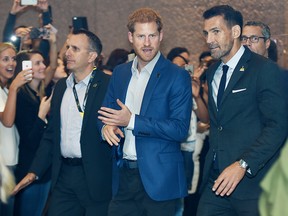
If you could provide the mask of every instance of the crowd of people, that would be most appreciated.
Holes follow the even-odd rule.
[[[277,65],[276,45],[272,39],[269,26],[259,21],[250,21],[244,24],[241,12],[228,5],[218,5],[208,9],[203,14],[203,32],[208,48],[199,54],[199,65],[192,65],[189,47],[174,47],[165,57],[160,48],[163,40],[163,19],[153,8],[138,8],[128,16],[128,40],[133,48],[131,52],[121,48],[114,48],[106,62],[102,53],[103,49],[101,39],[88,29],[72,29],[62,47],[57,47],[57,30],[53,27],[51,9],[47,0],[39,0],[36,6],[41,18],[40,27],[49,33],[35,36],[35,29],[29,26],[15,26],[16,15],[28,8],[20,4],[20,0],[14,0],[3,31],[3,40],[0,48],[0,215],[11,216],[61,216],[90,216],[94,215],[105,216],[172,216],[189,215],[206,216],[223,215],[232,216],[285,215],[285,204],[279,205],[288,195],[280,186],[285,187],[282,181],[276,192],[270,188],[274,175],[284,180],[287,173],[282,163],[287,157],[287,146],[286,141],[288,125],[287,111],[288,99],[287,92],[288,72]],[[18,43],[11,41],[11,35],[15,35]],[[26,62],[31,63],[27,68],[23,67]],[[268,209],[267,205],[275,207]],[[281,201],[276,196],[281,196]]]

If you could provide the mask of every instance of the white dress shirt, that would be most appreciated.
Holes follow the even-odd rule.
[[[160,56],[160,52],[158,52],[156,56],[139,72],[137,68],[138,60],[137,55],[135,58],[132,65],[131,70],[132,76],[128,86],[126,97],[125,105],[128,107],[132,114],[130,121],[128,125],[124,130],[125,135],[125,139],[123,149],[123,158],[131,160],[137,160],[137,156],[135,146],[135,137],[132,132],[134,128],[135,120],[135,115],[139,115],[143,98],[144,93],[151,74]]]
[[[227,76],[225,88],[227,87],[234,70],[236,67],[245,50],[245,49],[242,45],[239,50],[236,53],[226,64],[229,68],[227,74]],[[223,73],[222,66],[225,64],[222,62],[217,69],[214,75],[212,83],[212,92],[213,98],[217,106],[217,96],[221,78]]]
[[[4,164],[8,166],[13,166],[17,165],[18,161],[18,155],[19,151],[18,147],[19,143],[19,135],[16,126],[14,125],[10,128],[4,126],[0,120],[0,153],[4,161]],[[0,86],[0,112],[4,111],[8,95],[8,90],[5,86],[3,89]]]
[[[74,75],[72,72],[66,80],[67,88],[63,96],[61,107],[61,140],[60,144],[61,148],[61,153],[63,157],[76,158],[80,158],[82,157],[80,141],[83,117],[78,110],[73,92],[74,80]],[[83,104],[84,98],[88,84],[90,79],[91,72],[87,77],[75,85],[81,108],[83,111]]]

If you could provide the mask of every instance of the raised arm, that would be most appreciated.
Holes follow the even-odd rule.
[[[15,120],[16,108],[17,95],[18,89],[26,83],[30,81],[32,77],[32,73],[31,69],[26,69],[28,70],[21,71],[15,78],[11,84],[9,90],[8,97],[6,102],[4,111],[2,112],[0,112],[0,119],[3,125],[7,127],[12,127],[14,123]]]
[[[54,76],[57,66],[57,54],[56,33],[52,31],[51,30],[51,25],[48,25],[44,27],[47,27],[50,31],[50,36],[48,39],[50,46],[50,50],[49,55],[50,63],[48,67],[46,68],[45,75],[46,73],[45,82],[45,86],[46,86],[50,83]]]
[[[14,0],[13,3],[12,7],[9,14],[8,15],[5,26],[3,32],[3,42],[7,42],[10,41],[10,36],[14,34],[14,29],[16,21],[16,15],[20,12],[24,10],[27,6],[21,6],[20,4],[20,0]]]

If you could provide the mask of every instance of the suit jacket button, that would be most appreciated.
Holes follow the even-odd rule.
[[[219,126],[218,129],[218,131],[222,131],[223,130],[222,126]]]

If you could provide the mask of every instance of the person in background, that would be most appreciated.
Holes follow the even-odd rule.
[[[50,200],[48,204],[48,216],[70,216],[72,215],[83,216],[107,215],[109,201],[111,200],[112,169],[111,156],[111,148],[107,145],[101,142],[101,135],[97,127],[97,111],[101,105],[107,89],[110,77],[95,67],[98,58],[102,51],[102,44],[99,38],[92,32],[85,30],[79,30],[74,32],[67,38],[66,45],[66,50],[67,68],[71,72],[69,76],[60,80],[56,84],[52,97],[50,116],[48,127],[44,134],[36,155],[28,171],[28,173],[14,189],[14,193],[19,192],[23,188],[35,185],[38,181],[42,179],[48,168],[52,165],[52,175]]]
[[[287,214],[288,210],[287,201],[288,203],[288,189],[287,191],[288,177],[287,165],[288,159],[288,141],[287,139],[281,151],[279,158],[275,162],[261,182],[260,184],[262,189],[262,192],[259,199],[259,210],[261,216],[282,216]]]
[[[185,67],[184,66],[189,64],[190,58],[190,54],[187,48],[183,47],[176,47],[172,49],[171,49],[167,55],[167,59],[171,61],[173,63],[181,67]]]
[[[15,172],[17,183],[26,175],[35,156],[44,132],[47,126],[48,120],[48,113],[50,109],[50,105],[51,97],[46,96],[46,88],[53,77],[57,64],[57,56],[56,35],[52,33],[49,38],[50,46],[50,64],[46,67],[43,55],[38,51],[23,51],[17,54],[16,59],[17,64],[15,71],[15,75],[22,70],[22,62],[28,60],[32,62],[33,79],[31,81],[20,88],[17,94],[15,125],[16,125],[20,136],[19,151],[19,160]],[[15,204],[14,211],[16,215],[31,215],[40,216],[45,205],[50,187],[50,182],[51,174],[49,170],[44,177],[35,184],[25,189],[15,196]],[[34,203],[34,205],[29,205],[29,203]]]
[[[193,101],[192,111],[191,116],[190,125],[187,137],[185,141],[181,143],[181,149],[184,159],[186,179],[187,181],[187,189],[189,192],[192,188],[192,183],[194,168],[193,153],[195,149],[196,138],[197,124],[197,118],[201,119],[203,122],[208,123],[209,119],[208,111],[205,103],[200,95],[200,82],[199,78],[192,76],[193,71],[187,71],[191,77]],[[179,66],[184,68],[188,68],[190,56],[188,50],[185,48],[179,47],[174,48],[168,53],[167,58],[173,63]],[[180,199],[177,207],[175,216],[183,216],[184,206],[184,199]]]
[[[18,153],[19,137],[18,132],[14,124],[16,108],[17,93],[20,87],[29,81],[29,77],[32,78],[32,72],[27,70],[19,73],[17,77],[13,79],[14,74],[16,65],[16,48],[10,43],[0,43],[0,155],[2,155],[2,162],[3,172],[7,169],[3,167],[3,166],[7,166],[7,167],[13,175],[16,166],[18,162]],[[14,197],[10,197],[7,204],[0,203],[0,215],[13,216],[14,201]]]
[[[258,21],[249,21],[244,25],[242,33],[241,40],[242,44],[247,46],[250,50],[258,54],[263,56],[268,57],[268,49],[270,45],[271,41],[270,39],[271,35],[269,26],[262,22]]]
[[[128,60],[129,51],[126,51],[128,50],[118,48],[118,49],[113,50],[110,55],[105,65],[102,66],[102,68],[103,72],[107,74],[112,75],[114,69],[117,65],[122,64],[127,62]]]
[[[179,144],[186,139],[189,128],[192,106],[191,78],[186,71],[167,60],[159,51],[161,42],[163,38],[163,24],[160,15],[151,8],[140,8],[130,14],[128,20],[128,38],[134,49],[136,56],[133,61],[118,66],[114,69],[108,90],[102,106],[99,112],[99,118],[103,123],[99,125],[102,130],[102,136],[113,148],[114,155],[113,160],[113,197],[109,207],[109,216],[140,215],[154,216],[158,215],[174,216],[177,200],[187,195],[187,188],[183,158]]]
[[[277,63],[278,61],[278,50],[276,40],[271,39],[270,42],[270,46],[269,46],[267,51],[268,53],[268,58]]]
[[[198,118],[197,121],[197,132],[195,138],[195,145],[192,157],[193,159],[193,177],[191,180],[191,187],[187,194],[189,194],[184,200],[184,209],[183,216],[192,216],[196,215],[197,209],[198,204],[200,196],[199,190],[199,186],[202,180],[204,159],[209,145],[209,137],[208,139],[209,131],[209,127],[210,127],[209,123],[203,122],[203,120]],[[212,57],[210,51],[205,51],[200,54],[199,59],[199,65],[195,68],[194,73],[195,80],[199,80],[198,85],[200,86],[200,90],[199,95],[202,99],[207,108],[208,102],[208,88],[206,78],[206,70],[216,61]]]
[[[210,119],[209,148],[205,161],[202,192],[197,211],[198,216],[228,215],[226,216],[239,215],[259,216],[258,205],[259,196],[261,191],[260,182],[278,156],[281,146],[287,135],[287,105],[284,98],[284,88],[281,84],[282,75],[279,67],[271,61],[253,52],[249,49],[241,45],[241,37],[243,22],[242,14],[228,5],[217,5],[203,12],[204,24],[203,32],[212,57],[219,60],[207,70],[208,95],[209,99],[208,106]]]
[[[277,63],[278,57],[277,45],[274,40],[273,40],[269,37],[271,37],[270,29],[268,25],[262,22],[256,21],[248,21],[244,26],[242,35],[241,40],[243,45],[247,45],[247,46],[250,50],[271,60]],[[286,86],[286,100],[288,104],[288,74],[287,69],[283,68],[281,68],[283,77],[282,80],[284,86]]]
[[[18,51],[25,50],[29,50],[31,49],[38,50],[44,55],[45,59],[49,59],[48,54],[49,56],[49,42],[45,39],[31,39],[30,34],[32,27],[22,25],[15,28],[16,19],[18,14],[25,12],[25,10],[30,8],[34,8],[38,9],[41,13],[41,20],[40,27],[42,27],[52,23],[51,13],[49,10],[49,5],[48,0],[38,0],[36,6],[21,6],[21,0],[13,0],[13,4],[11,9],[8,15],[6,23],[3,30],[3,42],[11,42],[15,43],[18,47],[17,46]],[[38,25],[34,27],[39,27]],[[11,39],[12,35],[14,37]],[[20,41],[18,41],[19,39],[20,37]]]

